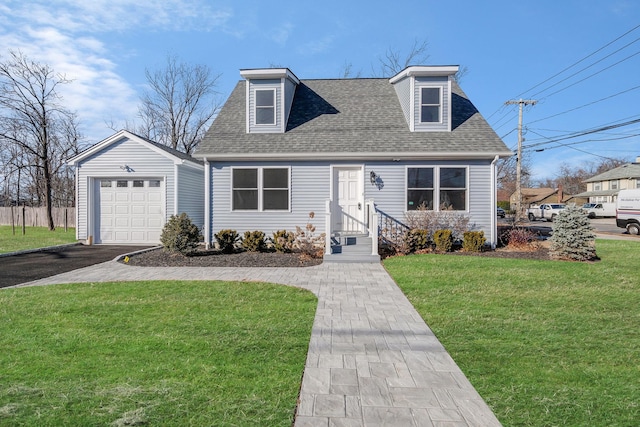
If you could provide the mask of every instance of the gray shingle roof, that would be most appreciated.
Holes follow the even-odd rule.
[[[640,163],[628,163],[603,173],[595,176],[584,181],[585,182],[594,182],[624,179],[640,178]]]
[[[399,157],[473,157],[492,158],[496,155],[509,156],[511,152],[484,119],[454,81],[453,85],[452,106],[452,132],[410,132],[393,85],[386,79],[301,80],[296,90],[286,132],[274,134],[246,133],[245,81],[239,81],[193,156],[211,159],[234,158],[314,158]]]

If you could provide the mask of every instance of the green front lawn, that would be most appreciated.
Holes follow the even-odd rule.
[[[14,252],[22,250],[33,249],[76,242],[75,228],[68,228],[66,232],[63,227],[56,228],[54,231],[49,231],[47,227],[26,227],[24,236],[21,227],[15,227],[15,235],[11,226],[0,225],[0,253],[5,253]]]
[[[0,290],[0,425],[23,426],[101,425],[226,426],[291,426],[305,362],[317,300],[310,292],[295,288],[268,284],[217,282],[158,282],[148,282],[62,285]]]
[[[602,261],[591,263],[525,260],[443,255],[416,255],[386,259],[384,265],[440,340],[505,426],[636,426],[640,417],[640,278],[639,273],[640,241],[597,240],[597,252]]]

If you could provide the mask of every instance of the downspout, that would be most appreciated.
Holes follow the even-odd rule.
[[[205,170],[204,177],[205,196],[204,201],[204,238],[206,250],[211,248],[211,182],[211,178],[210,176],[211,172],[209,160],[205,158],[204,161]]]
[[[491,239],[491,243],[492,249],[495,249],[497,244],[497,217],[496,213],[497,199],[497,173],[496,164],[499,159],[499,155],[496,155],[494,159],[491,164],[492,187],[491,196],[491,232],[492,234]]]

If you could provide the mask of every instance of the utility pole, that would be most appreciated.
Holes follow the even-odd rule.
[[[510,105],[519,104],[518,137],[517,159],[516,164],[516,202],[515,223],[519,222],[522,218],[522,205],[521,178],[522,145],[523,139],[522,134],[523,112],[523,105],[535,105],[538,100],[526,100],[520,99],[518,100],[510,100],[505,102],[505,105]]]

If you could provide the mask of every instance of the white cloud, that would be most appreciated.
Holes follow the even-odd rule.
[[[144,31],[156,31],[208,30],[223,27],[233,15],[229,9],[215,10],[205,0],[152,0],[148,1],[130,0],[6,0],[0,7],[0,55],[4,55],[10,50],[20,50],[31,59],[48,65],[56,72],[64,75],[73,82],[59,88],[66,107],[78,113],[82,131],[92,143],[104,138],[111,132],[105,125],[105,121],[112,121],[118,126],[125,122],[134,120],[137,112],[138,94],[134,88],[118,71],[118,63],[121,53],[100,38],[111,33],[121,33],[133,28]]]

